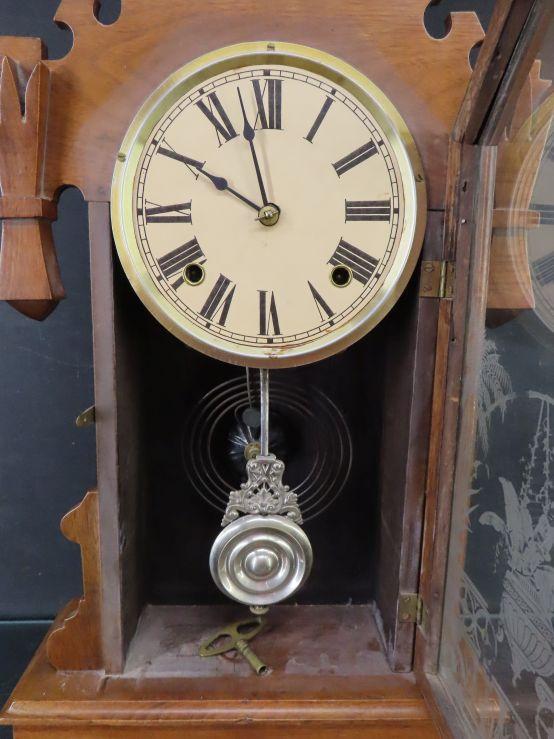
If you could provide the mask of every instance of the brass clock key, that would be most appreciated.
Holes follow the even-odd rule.
[[[211,636],[201,644],[199,651],[200,656],[205,657],[222,655],[231,651],[237,651],[246,659],[256,674],[260,675],[267,674],[269,668],[252,650],[248,643],[252,639],[260,632],[264,625],[261,619],[257,618],[235,622],[223,628]]]

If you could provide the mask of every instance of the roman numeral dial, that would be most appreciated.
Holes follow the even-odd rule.
[[[295,365],[329,356],[359,337],[388,300],[387,311],[404,286],[395,284],[397,276],[417,263],[410,252],[410,240],[423,231],[414,221],[417,211],[415,196],[425,179],[419,164],[416,174],[409,161],[416,149],[394,111],[389,116],[383,95],[378,106],[371,83],[364,89],[362,76],[351,76],[347,65],[328,66],[324,56],[305,57],[277,41],[274,47],[267,43],[216,64],[217,51],[178,84],[159,87],[142,129],[131,128],[132,147],[122,144],[115,171],[128,167],[133,172],[118,191],[132,203],[125,219],[125,248],[135,238],[137,268],[132,283],[157,318],[192,347],[222,359],[254,367]],[[535,263],[535,284],[554,281],[551,261],[546,258]],[[126,270],[128,251],[122,258]]]

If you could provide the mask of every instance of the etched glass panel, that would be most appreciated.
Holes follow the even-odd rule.
[[[475,444],[469,478],[456,480],[439,675],[458,713],[458,733],[468,737],[554,737],[554,380],[554,99],[550,79],[554,70],[554,29],[550,29],[533,70],[513,113],[505,142],[499,147],[486,316],[482,335],[479,380],[475,400]]]

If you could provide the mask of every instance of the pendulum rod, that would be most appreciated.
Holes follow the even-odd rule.
[[[260,452],[262,456],[267,456],[269,451],[268,449],[269,429],[269,370],[265,369],[260,369],[260,412],[261,418],[260,441]]]

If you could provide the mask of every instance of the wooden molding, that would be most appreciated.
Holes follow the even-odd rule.
[[[38,320],[44,319],[65,295],[56,256],[52,235],[51,221],[56,218],[56,209],[52,199],[42,198],[50,83],[50,71],[42,61],[37,61],[29,78],[26,73],[31,57],[40,50],[34,39],[19,40],[11,46],[10,39],[2,38],[0,42],[0,55],[4,53],[1,66],[0,95],[0,218],[2,225],[0,259],[0,299],[10,302],[19,312]],[[21,56],[22,61],[9,57],[10,47]],[[26,86],[20,82],[28,79]]]
[[[100,595],[101,581],[100,568],[98,510],[98,491],[89,491],[81,503],[62,518],[61,529],[66,538],[79,544],[81,548],[84,591],[83,597],[72,602],[63,622],[50,633],[47,643],[47,656],[51,664],[58,670],[89,670],[98,669],[103,666],[100,632]]]

